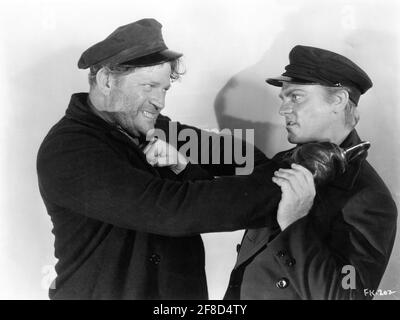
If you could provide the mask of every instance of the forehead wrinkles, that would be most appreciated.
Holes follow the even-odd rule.
[[[139,81],[143,81],[143,80],[147,81],[166,82],[170,83],[170,78],[171,70],[169,66],[169,62],[164,64],[156,65],[155,66],[141,67],[134,70],[130,76],[131,76],[133,80]]]
[[[282,99],[287,96],[291,94],[293,91],[298,90],[304,91],[301,87],[291,84],[286,84],[284,83],[281,90],[279,94],[279,97]]]
[[[307,87],[309,87],[309,85],[294,84],[290,83],[283,83],[282,87],[281,92],[284,93],[291,91],[298,90],[306,91]]]
[[[284,97],[295,91],[299,91],[303,92],[307,94],[317,95],[321,95],[323,92],[324,86],[316,84],[312,84],[308,85],[299,84],[283,83],[283,84],[279,97]]]
[[[168,63],[164,63],[162,64],[154,65],[152,66],[140,67],[135,70],[137,71],[144,74],[152,74],[150,75],[157,74],[163,74],[163,70],[161,69],[165,69],[165,73],[167,73],[167,69],[169,74],[171,70],[170,64]]]

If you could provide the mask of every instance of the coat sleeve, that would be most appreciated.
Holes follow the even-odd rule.
[[[280,198],[280,189],[270,180],[276,168],[271,162],[258,168],[249,176],[225,177],[214,180],[178,181],[159,178],[144,170],[138,169],[100,138],[94,135],[66,132],[45,140],[39,151],[37,165],[40,189],[44,200],[67,210],[123,228],[169,236],[184,236],[208,232],[229,231],[251,227],[268,225],[273,217]]]
[[[189,159],[193,164],[198,164],[211,175],[216,176],[223,176],[239,174],[247,172],[251,173],[254,168],[261,165],[272,161],[263,153],[243,136],[242,139],[229,134],[210,132],[191,126],[171,121],[167,116],[160,116],[157,124],[157,128],[163,130],[169,143],[176,144],[178,150],[192,139],[196,139],[197,150],[189,155]]]
[[[186,167],[182,172],[177,175],[177,179],[180,181],[186,181],[205,180],[214,180],[213,176],[209,174],[209,172],[205,170],[198,165],[194,165],[189,162]]]
[[[276,261],[286,273],[291,283],[303,299],[369,299],[373,297],[363,290],[376,290],[379,285],[389,259],[395,238],[397,213],[396,205],[390,195],[372,190],[365,189],[353,197],[345,206],[334,222],[330,234],[336,240],[320,238],[311,217],[307,216],[295,222],[282,232],[270,245],[275,252],[286,253],[283,257],[276,257]],[[352,283],[344,276],[349,275],[348,269],[343,269],[344,266],[353,266],[355,271],[355,288],[344,289]],[[294,258],[295,264],[288,265],[289,260]],[[344,280],[345,288],[341,285]],[[340,241],[340,246],[336,245]]]

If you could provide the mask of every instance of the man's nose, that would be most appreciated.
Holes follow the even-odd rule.
[[[293,112],[293,107],[291,102],[282,102],[281,107],[280,105],[279,114],[282,116],[286,116],[284,115],[289,114]]]
[[[157,110],[160,110],[164,108],[165,104],[165,94],[163,93],[159,94],[157,94],[151,97],[149,101]]]

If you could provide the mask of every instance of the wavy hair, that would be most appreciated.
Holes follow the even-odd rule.
[[[96,84],[96,76],[99,70],[103,68],[107,69],[109,73],[116,75],[126,75],[134,72],[138,68],[142,67],[138,67],[123,65],[97,65],[95,66],[91,66],[89,71],[88,78],[89,84],[92,89]],[[162,62],[158,64],[153,66],[161,65],[165,63],[169,63],[171,67],[171,71],[170,78],[172,82],[179,80],[185,73],[186,71],[184,68],[183,63],[181,58],[165,62]]]

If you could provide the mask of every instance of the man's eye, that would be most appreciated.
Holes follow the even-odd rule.
[[[292,97],[292,101],[294,102],[298,102],[302,99],[301,98],[300,96],[296,94],[292,94],[291,97]]]
[[[146,83],[142,84],[142,85],[145,90],[151,90],[151,89],[153,86],[152,85],[148,83]]]

